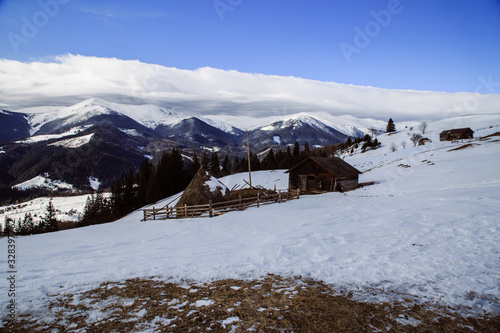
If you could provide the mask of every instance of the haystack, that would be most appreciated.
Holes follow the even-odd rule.
[[[198,205],[208,204],[210,200],[214,203],[227,201],[232,199],[230,191],[224,184],[214,177],[208,172],[202,168],[201,168],[186,189],[184,191],[181,197],[175,207]]]

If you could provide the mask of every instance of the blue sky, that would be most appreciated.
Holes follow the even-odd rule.
[[[145,62],[183,69],[194,69],[207,66],[222,69],[234,69],[241,72],[270,74],[299,77],[316,80],[393,89],[407,89],[454,92],[465,91],[474,92],[478,84],[478,78],[491,76],[495,82],[500,82],[500,0],[329,0],[302,1],[268,0],[190,0],[168,1],[145,0],[141,1],[49,0],[32,1],[24,0],[0,0],[0,58],[29,62],[69,53],[88,56],[107,57]]]

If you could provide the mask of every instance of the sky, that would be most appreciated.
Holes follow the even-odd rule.
[[[194,69],[208,67],[245,72],[299,77],[309,79],[392,89],[407,89],[454,92],[475,90],[478,76],[491,74],[500,78],[500,0],[318,0],[314,1],[266,0],[185,0],[174,1],[146,0],[142,1],[116,0],[0,0],[0,58],[28,62],[68,54],[135,60],[182,69]]]
[[[76,102],[98,95],[121,103],[125,96],[176,106],[173,99],[184,100],[181,109],[200,110],[201,105],[186,104],[194,95],[204,100],[222,98],[228,104],[252,99],[254,103],[275,99],[275,106],[261,105],[260,113],[271,107],[280,107],[287,112],[294,108],[292,100],[302,105],[321,104],[320,110],[331,108],[346,111],[367,108],[372,112],[386,110],[402,112],[405,108],[429,112],[463,109],[482,110],[479,94],[500,94],[500,0],[318,0],[314,1],[254,0],[104,1],[84,0],[0,0],[0,107],[12,109],[31,106]],[[454,96],[446,101],[431,94],[425,95],[425,101],[416,101],[417,91],[453,93],[464,92],[474,93],[474,97]],[[413,91],[411,97],[385,90]],[[352,85],[375,88],[353,92]],[[489,113],[497,100],[496,96],[487,106]],[[212,111],[223,106],[214,103]],[[398,100],[389,106],[390,99]]]

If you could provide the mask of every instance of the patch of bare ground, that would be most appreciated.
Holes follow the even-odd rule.
[[[497,137],[500,136],[500,132],[495,132],[495,133],[488,135],[479,139],[481,141],[487,140],[493,137]]]
[[[466,144],[464,145],[463,145],[459,147],[448,150],[448,152],[461,150],[463,149],[470,148],[478,145],[476,144]]]
[[[51,300],[45,316],[33,313],[21,315],[13,322],[5,322],[1,331],[10,332],[205,332],[408,332],[499,332],[500,320],[499,316],[463,317],[451,309],[407,301],[394,303],[369,303],[353,300],[350,293],[340,295],[323,282],[299,277],[287,278],[275,275],[269,275],[264,278],[249,281],[229,279],[210,282],[202,285],[186,281],[180,284],[165,282],[153,277],[146,279],[131,279],[124,282],[107,282],[92,290],[78,294],[66,294],[50,295]]]

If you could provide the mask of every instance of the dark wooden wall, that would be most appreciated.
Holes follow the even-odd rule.
[[[298,189],[302,191],[335,191],[346,190],[344,191],[352,190],[358,187],[358,176],[351,178],[337,178],[328,170],[313,162],[307,163],[295,169],[289,173],[289,188],[293,190]],[[307,188],[301,187],[301,175],[307,176]]]

